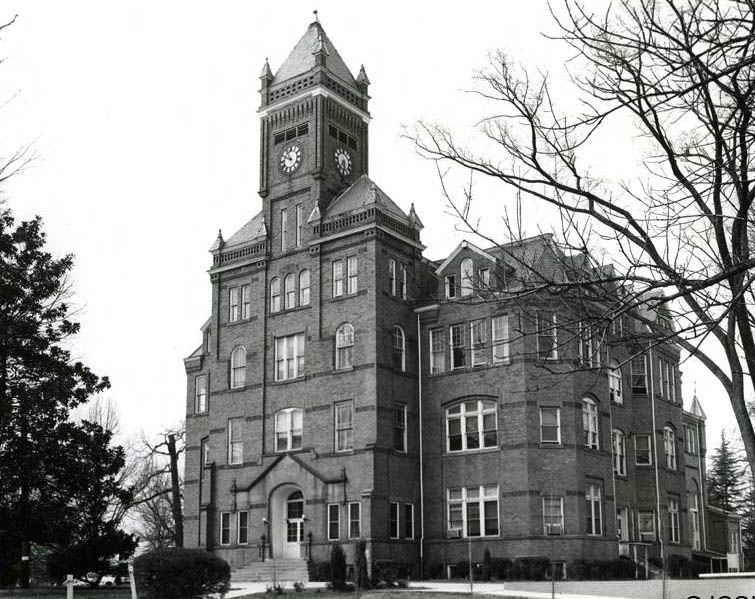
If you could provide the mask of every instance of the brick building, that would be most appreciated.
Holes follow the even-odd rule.
[[[704,416],[697,401],[688,413],[682,407],[677,348],[668,343],[639,354],[636,343],[623,342],[649,318],[668,327],[661,314],[624,315],[602,332],[569,304],[540,294],[517,300],[533,269],[561,276],[581,266],[544,235],[484,251],[465,241],[442,263],[425,260],[419,234],[423,225],[412,207],[405,211],[368,177],[369,81],[363,67],[355,79],[319,23],[313,22],[274,76],[266,61],[260,77],[260,192],[264,208],[228,239],[219,234],[211,250],[212,314],[202,328],[203,344],[187,358],[187,445],[185,487],[185,544],[211,549],[239,568],[269,560],[327,559],[332,544],[341,543],[353,564],[356,539],[365,539],[368,561],[444,566],[466,558],[470,542],[476,561],[487,547],[495,558],[542,555],[566,561],[659,551],[707,558],[704,488]]]

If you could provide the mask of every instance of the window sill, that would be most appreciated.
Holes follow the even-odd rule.
[[[483,363],[472,366],[464,366],[453,368],[439,372],[434,373],[430,372],[425,373],[427,377],[439,377],[456,374],[465,373],[504,366],[509,366],[514,362],[510,359]]]
[[[290,308],[283,308],[280,310],[274,312],[269,310],[268,314],[270,316],[276,316],[284,314],[292,313],[304,310],[311,309],[311,304],[306,304],[308,305],[297,306]]]
[[[300,375],[295,377],[286,379],[271,381],[270,384],[273,385],[283,385],[297,382],[301,382],[306,380],[306,375]]]
[[[323,301],[327,303],[334,302],[338,302],[356,297],[367,294],[367,289],[360,289],[353,293],[345,293],[341,295],[333,297],[333,296]]]
[[[558,449],[562,449],[565,447],[562,442],[551,442],[543,441],[541,440],[539,444],[540,448],[544,449],[551,448]]]
[[[444,455],[448,457],[453,456],[457,456],[472,455],[486,453],[491,453],[497,451],[500,449],[498,445],[495,446],[476,449],[455,450],[453,451],[446,450]]]
[[[233,387],[228,387],[227,392],[235,393],[244,391],[247,387],[246,383],[245,385],[241,386]]]
[[[257,315],[252,315],[252,316],[234,321],[227,321],[224,326],[231,327],[246,324],[256,321],[258,317]]]
[[[651,468],[654,466],[651,464],[639,464],[635,463],[635,467],[640,468]]]

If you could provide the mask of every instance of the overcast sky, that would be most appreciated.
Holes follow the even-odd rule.
[[[371,82],[370,176],[405,210],[413,202],[425,226],[423,237],[429,258],[443,257],[461,240],[454,218],[445,211],[434,165],[422,159],[401,135],[403,126],[411,127],[420,119],[443,122],[465,137],[486,110],[480,99],[464,91],[472,88],[474,71],[484,66],[489,52],[502,49],[526,64],[563,76],[567,49],[541,35],[554,32],[545,1],[408,2],[298,1],[267,3],[246,1],[0,1],[0,19],[19,17],[0,42],[0,100],[1,152],[31,144],[37,157],[32,167],[11,182],[3,193],[19,219],[42,215],[53,253],[75,253],[74,283],[82,330],[72,348],[96,373],[110,376],[124,432],[150,434],[181,421],[185,408],[185,375],[182,359],[200,344],[199,328],[210,312],[209,248],[220,228],[227,238],[262,207],[258,190],[258,75],[267,56],[274,72],[311,22],[314,7],[328,35],[355,75],[363,62]],[[685,405],[689,405],[694,383],[709,418],[709,440],[722,428],[735,425],[724,393],[696,362],[682,365]],[[632,131],[619,144],[606,140],[602,166],[608,178],[634,166]],[[495,207],[509,194],[504,189],[484,186],[480,190]],[[526,208],[532,222],[542,224],[542,211]]]

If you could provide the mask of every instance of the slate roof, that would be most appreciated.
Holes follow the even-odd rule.
[[[264,217],[263,212],[260,212],[244,225],[225,242],[224,249],[234,246],[243,244],[265,236],[264,233],[260,234],[260,230],[264,225]]]
[[[327,52],[326,66],[329,71],[345,82],[356,87],[356,82],[353,75],[326,34],[319,22],[312,22],[302,37],[297,43],[289,55],[274,75],[273,81],[277,83],[297,76],[306,72],[315,67],[315,58],[313,54],[320,37]]]
[[[354,212],[364,208],[371,204],[376,204],[385,212],[409,225],[409,219],[407,215],[394,201],[367,176],[363,174],[349,187],[332,201],[326,210],[325,219],[348,213]]]

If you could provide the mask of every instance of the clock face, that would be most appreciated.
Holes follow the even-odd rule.
[[[280,159],[280,167],[283,172],[289,174],[297,170],[301,163],[302,151],[300,147],[295,144],[291,144],[284,149]]]
[[[334,154],[336,166],[338,170],[341,174],[345,176],[351,173],[352,165],[352,159],[347,150],[340,147],[336,149]]]

